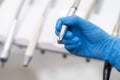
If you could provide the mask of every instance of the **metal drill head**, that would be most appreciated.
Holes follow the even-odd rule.
[[[30,56],[26,56],[24,61],[24,65],[22,66],[27,67],[28,67],[29,64],[32,59],[32,57]]]
[[[5,63],[9,60],[5,58],[0,58],[0,60],[2,64],[1,63],[1,68],[4,68],[5,67]]]
[[[62,39],[59,37],[58,36],[57,43],[62,44]]]
[[[0,58],[0,61],[3,63],[5,63],[9,60],[6,58]]]
[[[24,67],[28,67],[28,65],[23,65]]]
[[[56,41],[60,44],[62,44],[62,40],[58,40]]]

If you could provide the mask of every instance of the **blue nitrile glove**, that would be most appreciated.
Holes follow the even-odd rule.
[[[103,60],[108,62],[114,66],[119,70],[120,70],[120,40],[119,38],[116,38],[111,36],[103,30],[98,27],[95,25],[77,16],[70,16],[66,17],[58,19],[56,26],[56,31],[55,31],[57,36],[59,35],[62,25],[66,25],[67,27],[67,29],[64,36],[62,40],[63,45],[64,43],[65,49],[66,49],[72,54],[79,56],[85,57],[87,58],[91,58]]]

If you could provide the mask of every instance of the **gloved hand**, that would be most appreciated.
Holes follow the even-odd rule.
[[[62,42],[64,45],[65,49],[69,51],[72,54],[83,57],[90,58],[98,59],[103,60],[108,62],[114,66],[118,69],[120,70],[120,63],[118,66],[117,64],[120,60],[120,59],[117,58],[120,58],[120,53],[118,53],[120,49],[119,50],[120,43],[118,45],[118,41],[119,43],[120,41],[120,39],[116,38],[115,38],[111,36],[103,30],[98,27],[95,25],[77,16],[69,16],[67,17],[66,17],[58,19],[56,26],[56,30],[55,32],[57,36],[58,36],[61,30],[62,25],[66,25],[67,27],[67,29],[64,36],[62,40]]]

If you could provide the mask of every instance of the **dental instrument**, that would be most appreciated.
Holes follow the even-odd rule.
[[[55,2],[55,0],[50,0],[47,5],[46,8],[45,8],[43,13],[38,24],[35,28],[34,32],[32,36],[32,38],[31,38],[26,51],[25,54],[24,62],[23,66],[26,67],[28,66],[32,59],[33,55],[35,52],[36,46],[37,48],[37,43],[41,33],[43,27],[42,27],[45,21],[46,17],[49,12],[50,8],[55,7],[53,6]]]
[[[73,4],[68,12],[67,16],[71,16],[75,14],[79,5],[80,1],[81,0],[75,0],[74,4]],[[57,42],[60,44],[62,43],[62,39],[64,35],[67,28],[65,25],[63,25],[58,38]]]
[[[8,57],[10,56],[10,51],[12,46],[13,40],[14,42],[14,38],[16,31],[17,26],[16,28],[17,25],[18,27],[18,21],[20,13],[24,4],[25,0],[22,0],[17,10],[13,21],[12,22],[11,28],[9,32],[8,36],[5,42],[2,53],[0,55],[0,60],[2,63],[2,67],[4,67],[4,63],[8,61]]]

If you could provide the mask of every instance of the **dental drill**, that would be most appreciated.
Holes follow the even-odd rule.
[[[26,67],[28,66],[31,61],[33,56],[35,52],[36,46],[37,48],[37,43],[39,39],[40,35],[42,31],[42,27],[43,29],[42,25],[43,26],[46,19],[46,17],[49,12],[50,8],[54,7],[55,3],[56,0],[49,0],[49,1],[45,9],[44,8],[44,12],[43,12],[38,24],[37,25],[35,28],[34,32],[32,36],[32,38],[31,38],[26,51],[25,54],[24,62],[23,66]]]
[[[73,4],[68,12],[67,16],[71,16],[75,14],[79,5],[80,1],[81,0],[75,0],[74,4]],[[57,42],[60,44],[62,43],[62,39],[64,35],[67,28],[67,26],[63,25],[58,38]]]
[[[112,65],[106,62],[104,63],[103,76],[103,80],[109,80],[112,68]],[[114,28],[113,31],[112,36],[119,37],[120,37],[120,14],[119,12],[119,16],[117,22],[117,23]]]
[[[8,57],[10,56],[10,51],[12,44],[14,40],[14,36],[16,31],[16,26],[18,26],[18,21],[21,10],[23,5],[25,1],[26,0],[22,0],[17,11],[16,10],[16,14],[12,23],[12,25],[7,38],[4,45],[3,50],[0,56],[0,60],[2,63],[2,67],[4,67],[4,63],[8,61]]]

